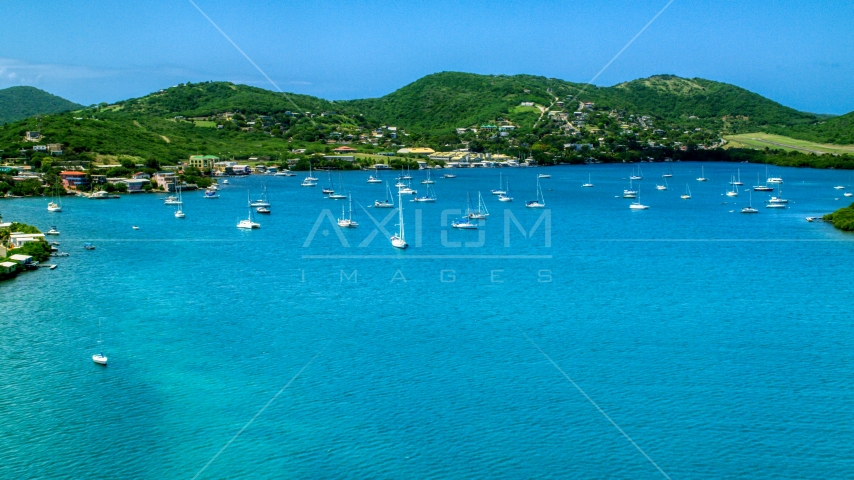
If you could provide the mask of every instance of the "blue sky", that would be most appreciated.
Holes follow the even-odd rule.
[[[504,74],[526,73],[582,82],[589,81],[669,0],[595,1],[416,1],[408,2],[296,0],[291,2],[194,0],[283,90],[314,95],[333,100],[382,96],[431,72],[446,71]],[[97,0],[28,2],[5,0],[0,31],[0,88],[29,84],[84,104],[135,97],[185,81],[224,80],[275,89],[187,0],[124,2]],[[736,84],[794,108],[814,112],[839,114],[854,110],[854,2],[832,0],[821,2],[778,0],[755,2],[677,0],[594,82],[598,85],[608,85],[660,73],[706,78]]]

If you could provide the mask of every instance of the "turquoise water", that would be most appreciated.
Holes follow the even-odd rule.
[[[279,395],[202,473],[198,478],[663,478],[662,474],[539,352],[537,345],[671,478],[842,478],[854,471],[854,331],[851,320],[853,236],[804,219],[851,203],[831,186],[851,183],[848,172],[771,168],[771,175],[784,177],[783,195],[793,203],[782,212],[763,208],[764,194],[752,196],[758,215],[736,213],[748,203],[747,190],[734,200],[723,195],[737,167],[747,187],[764,166],[704,163],[707,183],[696,182],[700,164],[646,165],[640,200],[651,209],[634,213],[620,196],[632,167],[621,165],[500,170],[509,180],[515,203],[501,204],[487,191],[498,186],[498,170],[459,170],[457,179],[436,179],[437,204],[404,204],[409,250],[395,251],[381,234],[360,248],[373,229],[366,211],[395,232],[393,210],[355,209],[360,228],[344,232],[345,248],[322,210],[340,217],[342,202],[322,198],[320,188],[302,188],[299,177],[232,178],[217,200],[202,200],[200,191],[185,194],[186,220],[175,219],[160,195],[138,195],[105,201],[65,198],[63,214],[48,214],[45,199],[0,200],[4,220],[19,220],[63,232],[56,239],[71,256],[52,260],[59,268],[30,273],[0,284],[0,478],[192,478],[280,391]],[[478,233],[441,227],[442,210],[465,208],[466,192],[483,191],[490,212],[479,247]],[[263,181],[268,186],[273,215],[258,216],[262,229],[242,232],[234,226],[245,214],[246,189],[258,196]],[[362,206],[384,197],[385,185],[366,185],[367,172],[346,172],[341,179]],[[535,174],[549,172],[553,178],[542,180],[547,210],[523,208],[535,194]],[[89,357],[101,348],[111,361],[106,369],[93,364]],[[674,175],[666,192],[653,188],[670,166]],[[548,218],[526,239],[512,218],[529,231],[543,214]],[[687,181],[694,198],[680,200]],[[580,188],[590,172],[595,188]],[[98,318],[102,321],[103,344],[98,347]],[[512,212],[505,237],[505,206]],[[87,240],[98,246],[94,251],[81,250]]]

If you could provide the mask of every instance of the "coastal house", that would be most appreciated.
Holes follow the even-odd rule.
[[[212,169],[215,163],[219,161],[219,157],[212,155],[189,155],[188,165],[190,166],[198,168],[199,170]]]
[[[174,172],[157,172],[154,176],[155,181],[158,186],[159,187],[167,191],[171,190],[177,178]]]
[[[150,183],[150,179],[120,179],[117,183],[123,183],[127,185],[128,191],[130,193],[135,193],[142,192],[145,185]]]
[[[138,173],[133,174],[132,178],[138,180],[150,180],[150,175],[146,173],[142,172],[138,172]]]
[[[43,152],[47,152],[47,146],[45,145],[34,145],[33,147],[33,151],[36,152],[38,151]]]
[[[17,271],[18,264],[13,262],[6,261],[4,262],[0,262],[0,276],[9,276],[14,275]]]
[[[23,266],[24,268],[28,268],[34,265],[32,256],[26,255],[16,254],[9,257],[12,261],[19,265]]]
[[[77,171],[62,171],[60,175],[64,187],[69,188],[75,189],[79,186],[83,186],[88,185],[85,172]]]
[[[26,131],[24,139],[27,142],[37,142],[41,140],[42,138],[42,134],[38,131]]]
[[[63,145],[59,143],[53,143],[51,144],[47,144],[47,151],[51,153],[53,155],[61,155],[63,152]]]
[[[29,234],[18,232],[10,234],[10,238],[9,243],[13,248],[19,248],[25,244],[31,242],[36,241],[40,241],[44,240],[45,235],[41,233],[35,234]]]
[[[334,155],[336,156],[328,155],[324,155],[323,158],[329,160],[334,160],[345,161],[351,163],[355,161],[355,156],[351,155]]]
[[[333,152],[338,154],[345,153],[353,153],[357,152],[357,149],[347,146],[344,146],[333,149]]]

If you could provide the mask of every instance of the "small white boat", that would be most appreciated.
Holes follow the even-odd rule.
[[[745,207],[741,209],[741,213],[758,213],[758,210],[752,207],[752,193],[751,191],[750,198],[750,202],[748,207]]]
[[[456,175],[452,174],[445,174],[444,173],[443,178],[449,179],[456,178]]]
[[[664,185],[656,185],[656,189],[661,191],[666,190],[668,189],[668,185],[666,179]]]
[[[742,186],[744,184],[743,183],[740,179],[740,169],[738,169],[737,174],[738,172],[738,176],[736,180],[735,178],[729,183],[732,185]]]
[[[769,203],[764,206],[767,208],[780,208],[784,209],[788,207],[784,204],[780,203]]]
[[[269,207],[271,206],[268,199],[267,189],[265,185],[263,188],[263,192],[260,199],[250,202],[250,207]]]
[[[492,195],[502,195],[506,194],[506,191],[502,189],[503,184],[502,179],[502,175],[500,171],[499,174],[499,188],[497,189],[491,190]]]
[[[222,183],[225,185],[228,185],[229,184],[229,180],[228,179],[224,179]]]
[[[701,176],[696,179],[697,181],[704,182],[708,181],[704,174],[704,168],[705,167],[701,166]]]
[[[45,235],[60,235],[60,232],[55,228],[57,227],[53,226],[46,232],[45,231]]]
[[[628,189],[624,189],[623,194],[623,198],[636,198],[638,191],[634,190],[632,181],[630,178],[630,188]]]
[[[766,180],[766,183],[782,184],[783,183],[783,179],[779,177],[771,177]]]
[[[301,186],[306,187],[314,187],[317,185],[316,181],[309,180],[309,178],[307,177],[302,181]]]
[[[203,198],[208,199],[217,199],[220,197],[215,189],[206,189]]]
[[[165,198],[164,203],[166,205],[181,205],[182,203],[178,198],[178,197],[170,195]]]
[[[347,199],[348,198],[347,195],[334,193],[330,193],[327,198],[335,200]]]
[[[433,184],[436,182],[432,179],[431,170],[427,170],[427,177],[419,183],[427,185]]]
[[[489,217],[489,213],[484,201],[480,192],[478,192],[478,206],[477,210],[472,210],[468,215],[469,219],[484,220]]]
[[[467,216],[462,219],[458,220],[452,222],[452,227],[459,229],[476,229],[478,228],[477,224],[471,222],[471,221]]]
[[[133,228],[131,229],[135,230],[139,230],[139,227],[135,225],[131,227]]]
[[[267,207],[265,207],[261,206],[263,207],[258,207],[256,208],[256,212],[260,214],[270,214],[271,212],[271,210]]]
[[[636,174],[633,168],[633,171],[631,177],[630,175],[630,180],[642,180],[643,178],[642,173],[640,169],[640,167],[639,166]]]
[[[62,211],[62,207],[56,203],[54,202],[49,202],[47,207],[47,211],[52,212],[60,212]]]
[[[376,184],[384,182],[382,180],[382,179],[375,177],[372,175],[368,177],[367,183],[372,184]]]
[[[179,209],[180,210],[175,211],[174,216],[179,219],[183,219],[185,218],[185,214]]]
[[[97,364],[106,366],[108,358],[101,353],[92,356],[92,360]]]
[[[844,186],[837,186],[833,187],[834,189],[841,190],[845,188]]]
[[[408,187],[403,187],[399,189],[399,193],[402,194],[410,194],[414,195],[417,194],[417,191],[412,189]]]
[[[184,213],[181,209],[181,207],[179,207],[175,212],[174,214],[175,218],[182,219],[186,218]],[[178,189],[178,205],[182,205],[182,191]]]
[[[539,173],[538,178],[551,178],[551,175],[549,174],[540,174]]]
[[[682,194],[680,198],[683,199],[689,199],[692,197],[689,186],[686,182],[686,192],[683,194]]]
[[[588,182],[583,184],[582,187],[586,187],[589,188],[594,186],[593,182],[592,184],[590,173],[588,176]]]
[[[335,189],[326,187],[321,189],[322,194],[333,194],[334,192],[334,190]]]
[[[850,192],[845,192],[843,195],[846,197],[851,197],[853,194]]]

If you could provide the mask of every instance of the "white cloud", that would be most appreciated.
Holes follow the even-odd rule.
[[[10,58],[0,57],[0,83],[25,84],[34,84],[50,82],[110,77],[116,75],[118,71],[90,67],[32,62]]]

